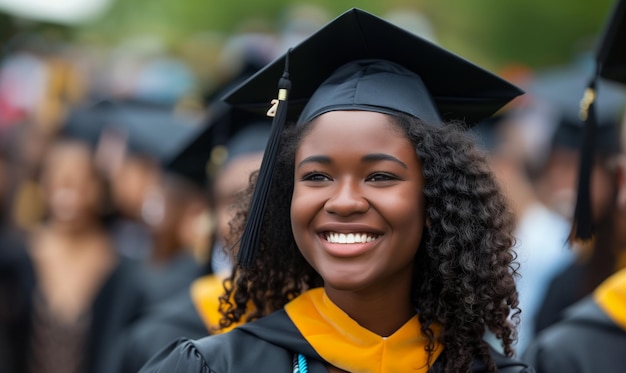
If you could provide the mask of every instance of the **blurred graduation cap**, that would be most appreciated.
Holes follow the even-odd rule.
[[[591,183],[590,181],[594,158],[596,153],[595,146],[598,127],[598,110],[603,110],[599,105],[604,99],[603,93],[598,84],[601,78],[621,83],[626,85],[626,51],[624,47],[626,43],[626,0],[617,0],[608,20],[595,55],[595,69],[580,104],[580,109],[581,120],[585,120],[584,131],[584,140],[582,146],[582,152],[579,171],[578,192],[571,235],[570,239],[585,241],[593,238],[594,226],[590,194]]]
[[[272,122],[264,116],[236,109],[222,102],[215,102],[210,111],[208,123],[200,127],[186,143],[182,144],[175,156],[167,163],[166,167],[195,181],[199,184],[204,183],[216,176],[217,171],[231,159],[244,154],[255,152],[264,152]]]
[[[272,134],[261,167],[246,226],[241,240],[238,258],[240,265],[247,267],[253,264],[269,190],[278,152],[279,139],[286,121],[293,120],[303,124],[326,112],[334,110],[364,110],[385,113],[406,113],[433,125],[442,125],[444,120],[460,120],[471,125],[491,115],[523,91],[515,86],[450,52],[386,21],[359,9],[350,9],[284,55],[260,71],[243,84],[225,96],[226,101],[238,107],[265,112],[278,84],[278,96],[267,114],[274,116]]]
[[[255,112],[238,109],[218,99],[222,95],[240,84],[262,68],[266,61],[264,56],[260,56],[256,50],[247,50],[244,45],[243,55],[237,73],[225,82],[207,97],[207,116],[204,122],[169,161],[167,167],[194,180],[198,183],[205,183],[215,177],[218,170],[230,159],[242,154],[253,152],[262,152],[266,146],[271,120],[264,115]]]
[[[626,51],[624,48],[626,41],[626,1],[622,0],[617,0],[610,19],[601,42],[596,58],[598,69],[598,75],[606,79],[624,84],[626,84]]]
[[[584,137],[583,128],[579,122],[565,120],[561,120],[558,124],[552,139],[551,145],[552,149],[567,149],[579,151]],[[597,154],[603,156],[609,156],[619,153],[619,141],[617,123],[605,123],[607,124],[597,126],[595,138],[595,146],[597,150]]]
[[[77,139],[85,142],[93,148],[96,148],[98,144],[103,131],[108,123],[112,120],[110,118],[112,111],[112,105],[115,105],[110,101],[105,100],[92,104],[84,105],[73,108],[59,131],[59,135],[63,137]]]
[[[87,142],[97,150],[106,152],[108,157],[117,157],[121,154],[111,154],[109,150],[101,149],[105,142],[113,136],[117,138],[122,147],[116,147],[115,151],[124,152],[147,157],[154,160],[165,170],[172,171],[193,182],[199,182],[193,176],[168,166],[177,155],[182,147],[188,143],[199,130],[198,125],[194,119],[177,116],[169,105],[162,105],[130,100],[101,100],[94,104],[88,105],[74,111],[61,131],[62,135],[81,139]]]
[[[537,100],[548,107],[555,126],[551,144],[552,148],[562,148],[580,151],[583,139],[584,123],[580,118],[580,93],[586,88],[588,78],[594,68],[591,56],[585,56],[571,65],[545,70],[538,73],[528,88],[528,92]],[[602,100],[596,103],[597,125],[595,136],[595,146],[599,155],[610,155],[619,152],[618,126],[626,100],[626,94],[620,85],[609,81],[597,81],[598,90],[602,92]]]

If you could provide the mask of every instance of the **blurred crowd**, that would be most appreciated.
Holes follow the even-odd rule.
[[[232,261],[225,250],[233,205],[247,186],[251,172],[258,167],[270,126],[265,116],[233,111],[218,100],[221,95],[331,19],[323,9],[306,7],[290,10],[277,28],[246,24],[235,35],[201,34],[188,39],[172,48],[148,37],[130,38],[122,45],[102,46],[47,39],[44,35],[19,33],[3,46],[0,63],[0,372],[132,372],[172,339],[183,336],[195,338],[208,334],[215,320],[221,281],[228,274]],[[472,130],[486,152],[517,219],[515,251],[520,265],[518,283],[522,313],[517,348],[519,357],[539,332],[559,320],[567,307],[591,293],[603,280],[626,265],[624,246],[626,223],[616,210],[612,157],[620,151],[620,130],[626,99],[624,87],[603,83],[600,88],[600,118],[593,178],[594,216],[602,233],[593,245],[570,245],[568,239],[575,204],[582,124],[577,118],[580,98],[594,67],[590,51],[573,59],[569,64],[539,71],[523,69],[507,75],[528,93],[493,118]],[[385,18],[436,42],[430,22],[420,15],[396,11]]]

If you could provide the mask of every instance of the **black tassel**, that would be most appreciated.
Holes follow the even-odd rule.
[[[595,104],[597,94],[596,91],[596,79],[593,78],[586,91],[581,103],[581,119],[585,121],[579,167],[578,187],[578,191],[572,229],[570,236],[570,240],[586,242],[593,238],[594,230],[593,212],[591,202],[591,178],[595,160],[595,142],[597,123]]]
[[[261,234],[265,211],[277,159],[280,151],[279,147],[281,140],[281,136],[286,123],[288,102],[288,95],[291,88],[291,82],[289,78],[289,56],[290,50],[286,55],[284,72],[278,84],[278,98],[272,101],[273,106],[268,112],[268,116],[274,116],[271,133],[266,148],[260,168],[244,231],[241,238],[239,250],[237,257],[239,265],[243,268],[248,268],[252,267],[256,258],[256,253],[260,242]]]

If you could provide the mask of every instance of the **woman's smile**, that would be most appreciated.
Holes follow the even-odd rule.
[[[349,233],[347,234],[343,233],[331,232],[327,232],[325,235],[325,240],[332,244],[358,244],[367,243],[371,242],[375,240],[380,236],[377,235],[373,235],[366,233]]]
[[[348,257],[361,255],[374,248],[380,241],[384,234],[381,230],[364,224],[347,224],[327,223],[314,230],[319,232],[318,236],[322,246],[322,249],[327,251],[329,255],[336,257]]]
[[[347,258],[362,255],[372,250],[377,245],[380,240],[381,235],[379,235],[368,233],[348,233],[326,232],[320,235],[323,249],[327,251],[328,255],[336,257],[343,257]]]

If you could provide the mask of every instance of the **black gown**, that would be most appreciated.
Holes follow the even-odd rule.
[[[585,373],[608,372],[626,372],[626,325],[620,325],[598,301],[598,291],[569,308],[564,319],[543,331],[524,353],[523,360],[535,366],[538,373],[553,373],[562,372]],[[624,298],[626,286],[615,292],[613,315],[624,315],[626,302]]]
[[[184,291],[153,309],[146,316],[137,322],[121,336],[119,341],[116,345],[116,351],[117,367],[111,372],[122,373],[136,373],[150,358],[172,342],[182,337],[186,338],[195,339],[210,335],[193,302],[189,291]]]
[[[115,344],[120,334],[140,318],[146,307],[146,296],[145,291],[141,285],[137,275],[139,263],[133,260],[122,258],[98,294],[92,306],[92,321],[85,359],[86,365],[86,372],[95,373],[111,373],[115,371],[110,367]]]
[[[139,263],[133,260],[122,257],[103,284],[90,308],[91,318],[81,363],[84,373],[116,373],[115,361],[115,347],[120,335],[136,321],[140,318],[146,307],[146,295],[139,276]],[[24,316],[27,322],[22,326],[21,334],[24,338],[16,341],[13,347],[19,352],[16,372],[20,373],[26,371],[27,363],[30,358],[27,353],[31,345],[32,317],[34,308],[33,297],[30,297]],[[33,295],[37,284],[33,278],[27,293]]]
[[[28,335],[30,323],[30,295],[34,286],[34,269],[25,248],[24,240],[18,235],[5,229],[0,229],[0,372],[7,373],[21,372],[25,371],[25,364],[27,359]]]
[[[181,253],[171,258],[167,263],[157,266],[145,263],[142,269],[141,275],[143,279],[143,284],[148,297],[148,307],[159,307],[159,303],[168,302],[170,298],[176,296],[182,292],[186,291],[194,280],[202,275],[203,268],[196,261],[190,253]]]
[[[283,309],[254,322],[243,325],[224,334],[203,338],[195,341],[183,339],[176,341],[156,355],[143,367],[140,373],[157,373],[174,372],[197,373],[257,372],[262,373],[289,373],[293,371],[294,354],[303,354],[307,359],[309,373],[328,373],[323,360],[302,335]],[[493,356],[500,372],[513,373],[529,373],[535,371],[526,364],[510,359],[492,351]],[[477,360],[473,367],[473,372],[484,372],[484,365]],[[438,359],[429,371],[438,373],[441,369]]]

